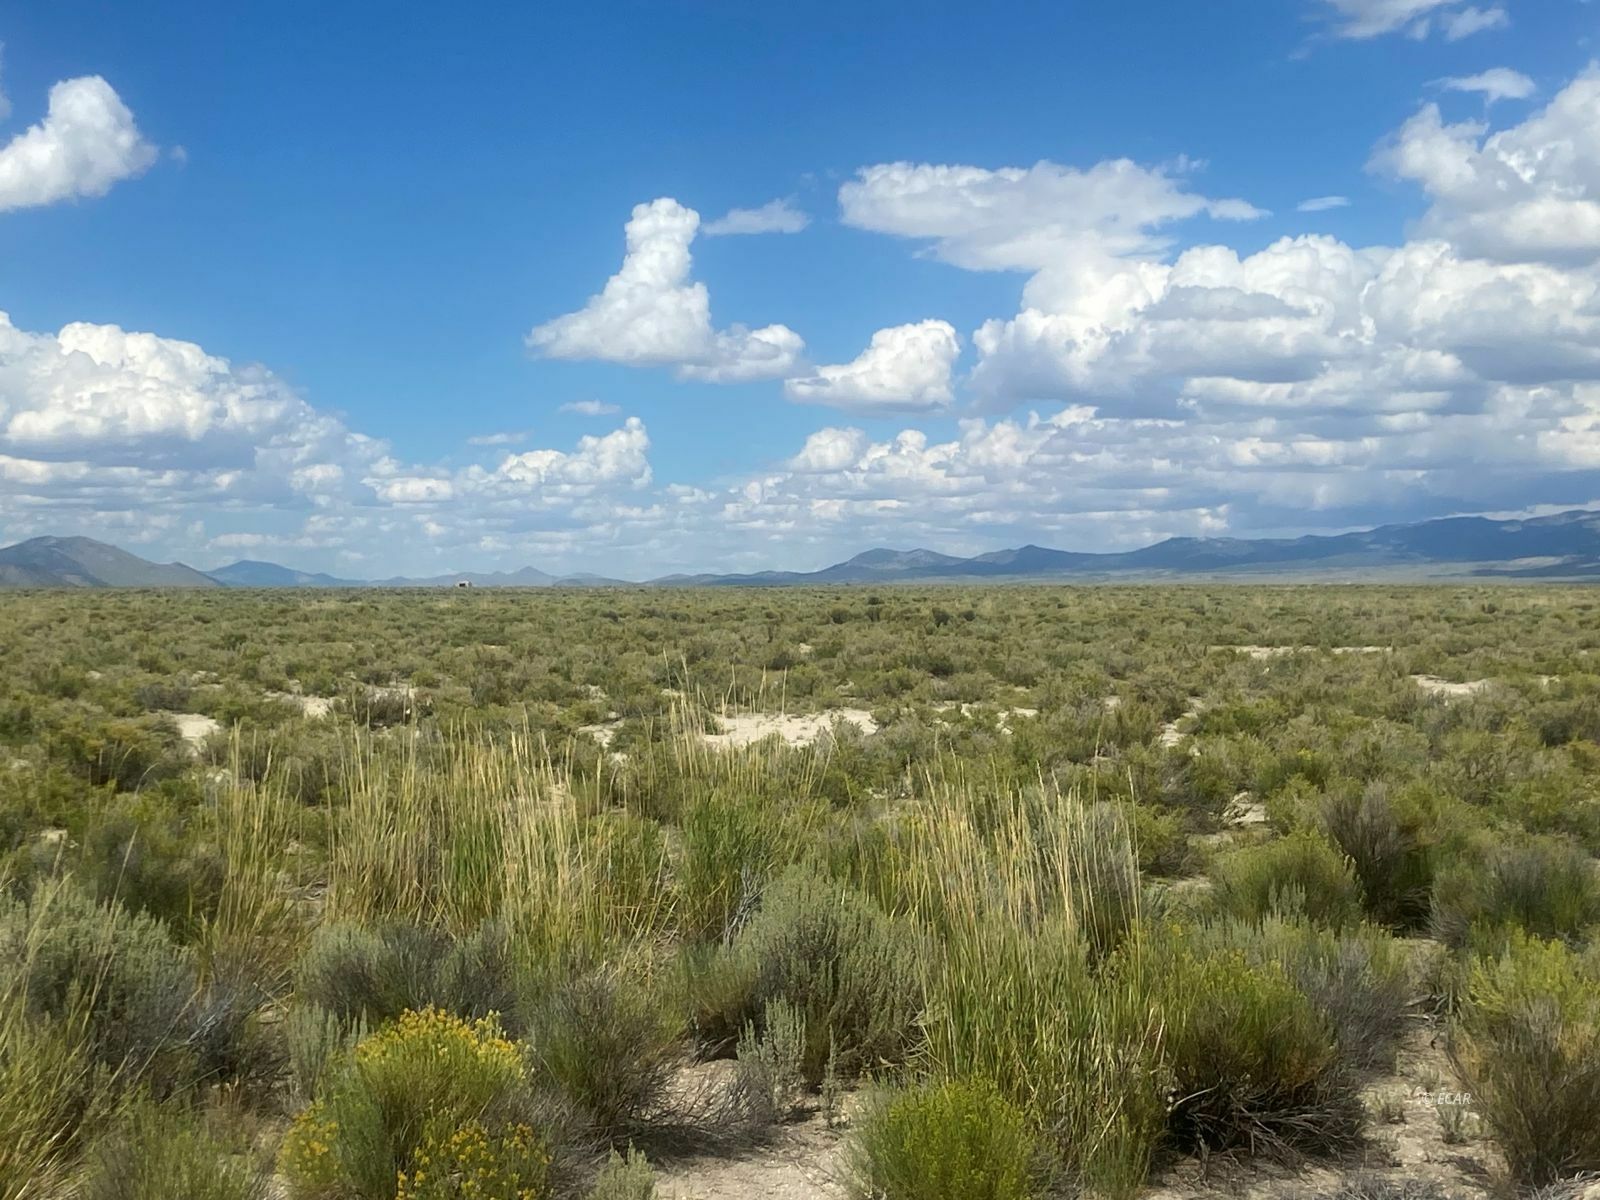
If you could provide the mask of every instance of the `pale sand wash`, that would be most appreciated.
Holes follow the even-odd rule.
[[[221,725],[216,719],[202,714],[182,713],[169,713],[168,715],[177,727],[180,739],[184,742],[191,754],[198,755],[206,740],[221,729]]]
[[[1431,675],[1417,674],[1411,676],[1412,680],[1428,694],[1448,698],[1471,697],[1489,687],[1490,681],[1485,679],[1462,682],[1453,682]]]
[[[852,726],[865,736],[877,733],[880,726],[866,710],[845,708],[804,715],[763,714],[726,714],[717,718],[721,731],[703,735],[706,745],[721,749],[748,747],[776,735],[793,748],[810,745],[832,730],[836,722]]]

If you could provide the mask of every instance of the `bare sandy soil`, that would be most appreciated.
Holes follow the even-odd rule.
[[[1363,1093],[1374,1116],[1366,1145],[1348,1160],[1337,1163],[1267,1163],[1221,1155],[1206,1161],[1185,1159],[1159,1170],[1141,1195],[1151,1200],[1313,1200],[1340,1194],[1342,1186],[1358,1176],[1374,1176],[1390,1183],[1435,1182],[1454,1200],[1488,1200],[1500,1164],[1470,1117],[1462,1141],[1449,1141],[1435,1106],[1436,1098],[1451,1096],[1456,1086],[1442,1049],[1434,1043],[1433,1028],[1420,1020],[1403,1047],[1394,1073],[1377,1079]],[[731,1156],[706,1156],[663,1165],[656,1194],[664,1200],[838,1200],[848,1194],[845,1165],[847,1127],[830,1127],[820,1116],[781,1129],[773,1142],[759,1149]],[[1573,1191],[1572,1200],[1591,1200],[1582,1191]]]
[[[740,748],[752,745],[775,735],[791,746],[803,746],[811,744],[834,727],[835,722],[851,725],[868,737],[880,729],[870,713],[864,710],[845,708],[805,715],[759,714],[730,714],[719,717],[720,732],[705,735],[704,739],[708,745],[719,748]]]
[[[1431,675],[1418,674],[1410,676],[1416,684],[1429,694],[1449,698],[1471,697],[1489,686],[1490,681],[1485,679],[1461,682],[1453,682]]]
[[[221,729],[220,723],[213,718],[202,714],[184,713],[170,713],[169,715],[177,727],[180,738],[184,741],[191,753],[198,754],[207,738]]]

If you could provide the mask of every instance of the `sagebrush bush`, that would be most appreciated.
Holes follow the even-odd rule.
[[[1242,848],[1220,856],[1212,868],[1215,902],[1223,913],[1246,920],[1259,920],[1274,915],[1300,915],[1334,929],[1359,922],[1361,914],[1361,888],[1349,860],[1322,836],[1309,830],[1302,830],[1262,845]]]
[[[1352,1146],[1360,1131],[1361,1107],[1354,1076],[1343,1067],[1329,1022],[1276,964],[1253,965],[1241,952],[1197,952],[1177,941],[1161,963],[1166,1031],[1163,1055],[1172,1075],[1173,1100],[1168,1115],[1168,1134],[1183,1151],[1243,1149],[1255,1154],[1288,1151],[1331,1153]]]
[[[660,996],[616,970],[601,970],[558,984],[545,997],[530,1021],[539,1067],[599,1135],[608,1140],[665,1118],[671,1078],[684,1057],[682,1023],[670,1016]]]
[[[357,1045],[347,1062],[330,1076],[320,1096],[296,1118],[284,1140],[278,1162],[294,1200],[394,1200],[397,1177],[415,1171],[419,1151],[478,1121],[498,1136],[504,1113],[516,1114],[530,1082],[523,1048],[506,1039],[491,1019],[473,1024],[433,1009],[406,1013]]]
[[[754,1021],[748,1022],[738,1045],[735,1079],[739,1102],[746,1118],[756,1125],[765,1125],[785,1120],[798,1112],[806,1087],[803,1065],[806,1046],[805,1016],[794,1006],[782,998],[767,1001],[762,1013],[759,1028]]]
[[[263,1163],[253,1160],[246,1147],[224,1141],[208,1131],[190,1113],[145,1101],[136,1103],[115,1130],[97,1144],[89,1154],[87,1169],[76,1196],[83,1200],[260,1200],[268,1195],[270,1176]]]
[[[1432,922],[1435,935],[1457,948],[1472,943],[1494,950],[1518,930],[1542,938],[1576,939],[1600,922],[1600,881],[1589,855],[1565,839],[1545,837],[1520,840],[1498,839],[1442,874],[1434,890]]]
[[[478,1019],[496,1013],[511,1021],[517,1006],[516,970],[506,929],[491,920],[460,940],[438,930],[391,922],[368,929],[345,924],[319,926],[295,969],[295,992],[298,1000],[333,1014],[348,1028],[361,1021],[373,1027],[406,1011],[434,1007],[465,1018]]]
[[[271,1071],[271,1048],[259,1037],[255,1018],[261,999],[250,986],[219,977],[201,986],[194,951],[175,943],[162,923],[142,914],[129,914],[115,905],[101,907],[70,885],[52,888],[25,904],[0,900],[0,966],[16,983],[18,999],[30,1012],[56,1019],[71,1016],[81,1020],[85,1047],[95,1062],[116,1073],[125,1087],[141,1083],[163,1095],[190,1081],[241,1078]]]
[[[849,1154],[852,1192],[865,1200],[1027,1200],[1035,1195],[1040,1152],[1024,1114],[1002,1096],[992,1083],[959,1079],[916,1087],[881,1097],[859,1121]]]
[[[1406,1025],[1412,990],[1409,967],[1399,945],[1382,931],[1364,925],[1337,932],[1313,925],[1303,917],[1273,917],[1257,923],[1233,920],[1196,930],[1195,940],[1209,948],[1240,952],[1253,965],[1278,966],[1326,1019],[1342,1059],[1352,1070],[1363,1072],[1391,1066]]]
[[[1450,1049],[1453,1063],[1481,1118],[1504,1154],[1511,1176],[1522,1186],[1539,1186],[1580,1173],[1600,1171],[1600,1011],[1600,970],[1559,943],[1514,934],[1504,954],[1478,962],[1472,971]]]
[[[919,949],[914,933],[906,923],[890,918],[856,890],[801,870],[788,872],[763,893],[761,906],[733,943],[731,957],[744,960],[750,990],[746,999],[746,1019],[758,1018],[768,1004],[781,999],[802,1014],[805,1038],[801,1068],[809,1084],[818,1085],[831,1055],[844,1075],[902,1062],[912,1047],[922,1003]]]
[[[607,1161],[600,1171],[586,1194],[586,1200],[652,1200],[655,1195],[656,1174],[645,1155],[630,1146],[625,1157],[614,1149],[609,1152]]]

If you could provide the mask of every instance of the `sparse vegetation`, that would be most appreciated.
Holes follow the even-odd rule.
[[[1202,1157],[1344,1160],[1363,1139],[1428,1136],[1534,1187],[1600,1168],[1596,1144],[1600,808],[1595,600],[1578,588],[1105,588],[672,592],[29,594],[0,602],[0,1200],[261,1195],[267,1162],[292,1200],[646,1197],[691,1154],[759,1154],[791,1137],[844,1142],[854,1184],[872,1196],[1126,1196]],[[1423,1094],[1395,1088],[1394,1070],[1435,1043],[1453,1066]],[[1334,1195],[1430,1195],[1421,1182],[1362,1176]],[[1489,688],[1442,692],[1412,679],[1494,680]]]

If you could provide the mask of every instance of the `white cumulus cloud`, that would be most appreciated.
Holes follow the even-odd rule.
[[[867,347],[852,363],[819,366],[811,376],[793,378],[785,382],[786,396],[798,402],[820,404],[855,412],[932,411],[949,407],[954,401],[950,374],[962,347],[956,330],[945,320],[929,320],[876,331]]]
[[[1402,31],[1415,38],[1427,37],[1437,26],[1451,42],[1482,31],[1509,25],[1509,15],[1503,7],[1495,6],[1485,9],[1460,5],[1458,0],[1321,0],[1322,10],[1333,19],[1333,33],[1340,37],[1363,40]]]
[[[132,114],[104,78],[93,76],[59,82],[51,88],[46,117],[0,148],[0,212],[42,206],[73,198],[104,196],[116,182],[141,174],[158,159],[158,150],[141,136]]]
[[[582,309],[536,326],[527,337],[529,348],[548,358],[610,361],[635,366],[671,366],[683,377],[715,382],[735,382],[783,377],[791,374],[805,347],[799,335],[780,323],[752,330],[740,324],[716,331],[711,324],[709,295],[704,284],[691,280],[692,259],[690,248],[701,223],[698,213],[667,197],[636,206],[626,227],[627,250],[621,268]]]

